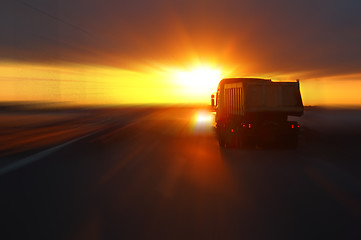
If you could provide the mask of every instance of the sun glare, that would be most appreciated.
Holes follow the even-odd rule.
[[[214,116],[211,112],[205,111],[200,111],[196,113],[193,118],[193,131],[196,132],[202,132],[210,130],[213,124]]]
[[[176,73],[176,77],[178,84],[187,88],[192,93],[206,93],[208,94],[216,90],[217,85],[220,80],[221,76],[221,71],[219,70],[213,69],[211,68],[201,67],[191,71],[179,71]]]

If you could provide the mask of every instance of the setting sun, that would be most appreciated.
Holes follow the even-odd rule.
[[[221,71],[219,70],[206,67],[200,67],[198,68],[188,72],[184,71],[180,71],[176,72],[176,76],[175,77],[179,85],[181,85],[187,88],[188,88],[189,92],[200,94],[206,93],[209,94],[215,90],[219,81],[220,81],[221,75]]]

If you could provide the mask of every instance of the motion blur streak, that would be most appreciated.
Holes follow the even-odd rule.
[[[116,122],[116,118],[125,114],[137,115],[137,111],[143,111],[141,108],[129,109],[122,107],[123,111],[119,111],[119,108],[111,108],[107,107],[106,110],[102,107],[73,107],[62,104],[47,104],[35,102],[19,104],[17,103],[0,105],[2,110],[0,114],[0,131],[1,135],[0,140],[0,157],[31,150],[44,148],[101,130],[122,126],[125,121]]]
[[[218,70],[212,67],[200,65],[185,69],[174,68],[160,65],[147,68],[140,71],[133,71],[106,66],[77,64],[56,64],[50,65],[35,63],[0,62],[0,81],[2,85],[0,89],[0,101],[25,101],[64,102],[71,104],[153,104],[165,103],[169,104],[176,103],[208,103],[210,94],[215,91],[220,78],[226,76],[232,76],[230,72],[225,69]],[[301,81],[300,88],[303,99],[305,105],[320,105],[333,106],[338,105],[361,106],[361,96],[358,91],[361,87],[361,75],[357,74],[351,75],[343,75],[325,78],[311,78],[305,81]],[[275,80],[291,80],[299,77],[295,75],[279,75]]]
[[[56,102],[67,102],[73,104],[100,104],[155,103],[164,102],[166,98],[169,103],[173,103],[178,101],[185,93],[185,89],[177,90],[179,86],[168,80],[173,73],[170,73],[165,70],[155,70],[151,73],[143,73],[103,66],[98,66],[74,64],[55,65],[33,64],[5,63],[0,63],[0,81],[2,84],[0,101],[33,101]],[[193,99],[186,99],[187,102]],[[205,97],[204,95],[197,98]],[[18,91],[20,87],[22,91]]]
[[[55,64],[51,65],[41,64],[31,64],[11,62],[0,62],[0,80],[2,87],[0,90],[0,101],[32,101],[55,102],[66,102],[70,104],[144,104],[165,103],[169,104],[180,103],[207,103],[210,93],[214,91],[220,78],[220,71],[207,68],[199,68],[194,71],[190,70],[189,72],[177,70],[163,66],[154,67],[140,71],[134,71],[105,66],[77,64]],[[22,91],[17,91],[20,87]]]
[[[321,238],[360,239],[360,168],[360,128],[361,111],[353,109],[341,110],[306,108],[303,116],[297,119],[301,126],[300,140],[298,149],[283,149],[260,146],[239,149],[220,148],[211,125],[209,108],[202,106],[175,106],[71,107],[58,108],[34,103],[30,107],[10,105],[1,107],[8,115],[2,123],[1,133],[7,130],[6,136],[19,136],[20,145],[15,152],[4,150],[6,154],[1,156],[0,168],[15,164],[29,155],[59,146],[68,141],[51,135],[67,129],[75,130],[64,133],[67,138],[77,139],[79,135],[88,136],[44,155],[38,160],[10,171],[0,177],[2,211],[4,235],[6,239],[23,239],[29,236],[42,236],[46,239],[256,239],[308,239],[317,236]],[[29,141],[35,139],[40,139],[44,135],[51,140]]]

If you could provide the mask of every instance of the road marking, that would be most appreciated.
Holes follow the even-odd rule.
[[[15,170],[30,164],[31,163],[35,162],[57,151],[66,146],[78,141],[95,134],[101,131],[102,130],[99,130],[88,134],[61,144],[43,151],[27,157],[8,165],[1,169],[0,170],[0,176],[1,176]]]

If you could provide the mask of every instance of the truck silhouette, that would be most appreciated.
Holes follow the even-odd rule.
[[[298,142],[299,124],[295,121],[288,121],[288,116],[301,116],[304,110],[298,82],[276,82],[269,79],[249,78],[226,78],[221,80],[218,86],[216,94],[212,94],[211,99],[211,103],[216,112],[215,119],[215,126],[220,147],[241,147],[247,145],[275,144],[293,148],[297,147]]]

